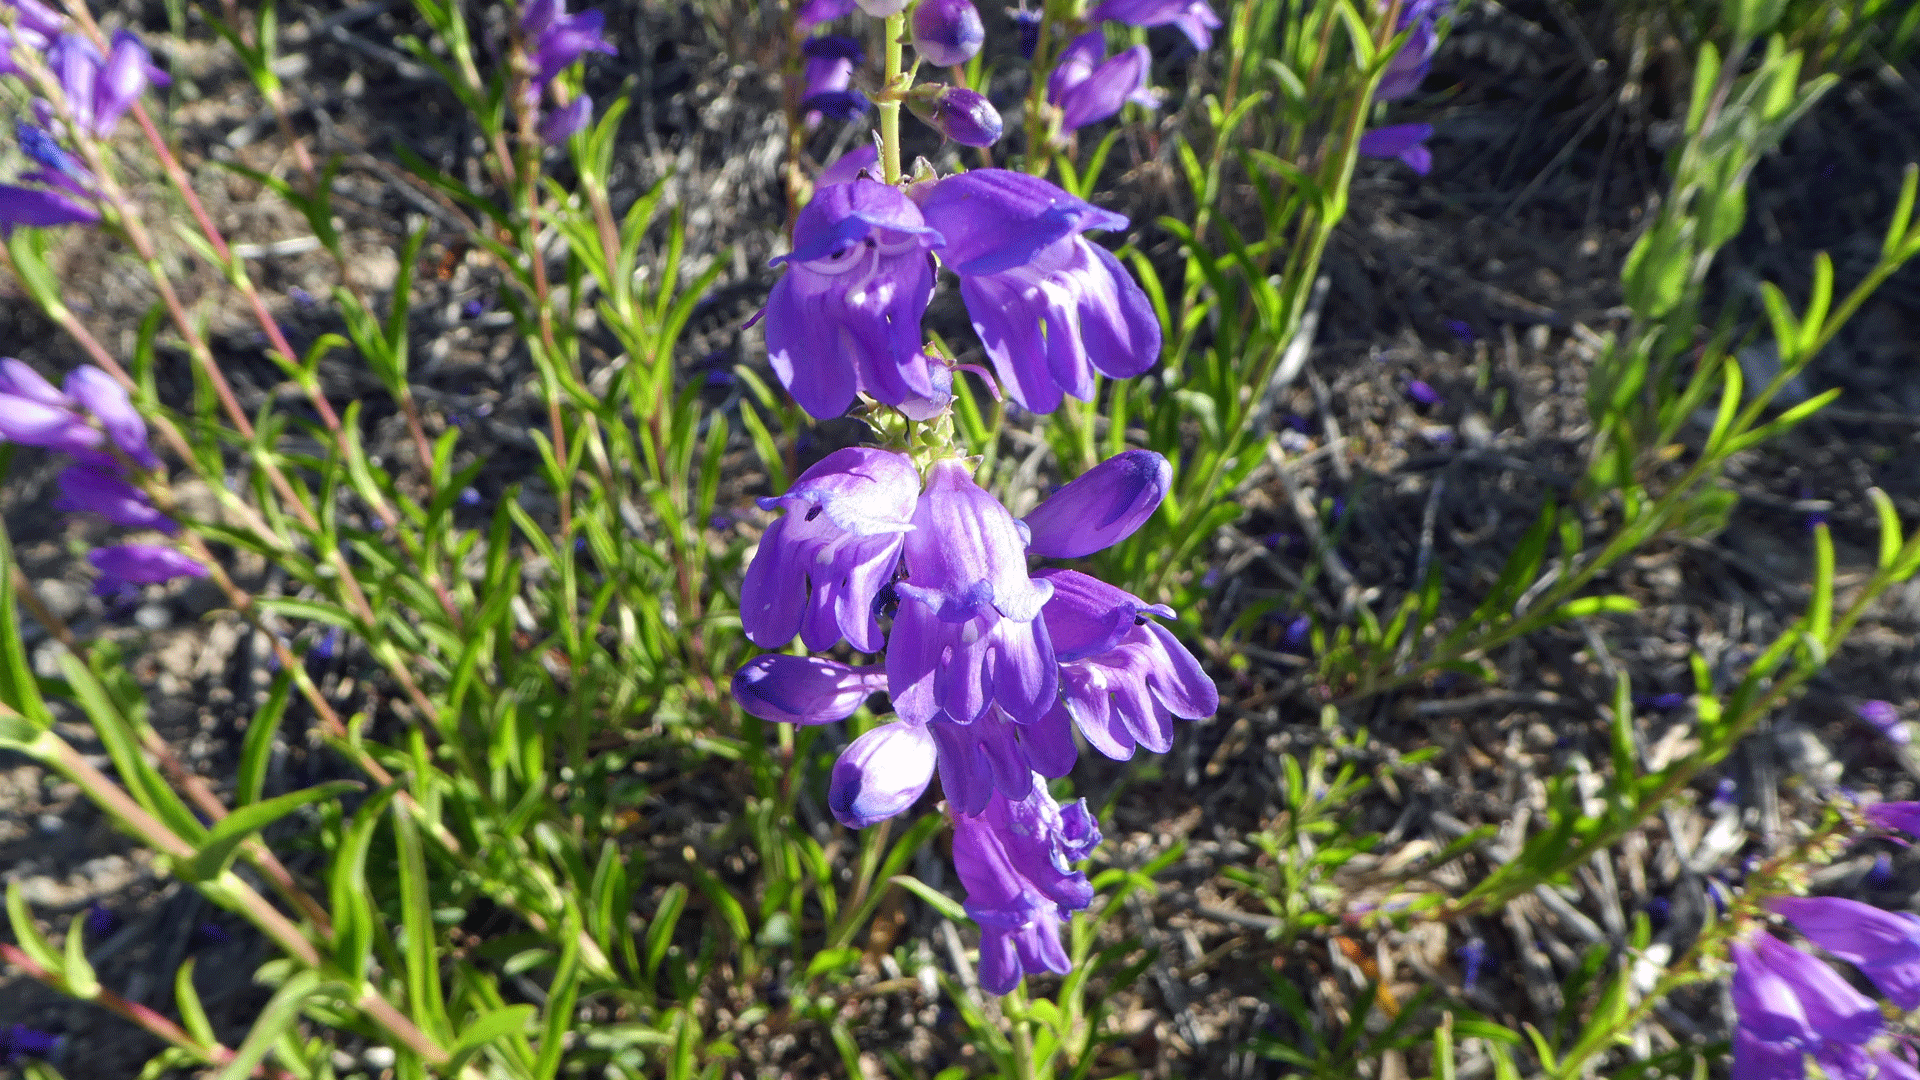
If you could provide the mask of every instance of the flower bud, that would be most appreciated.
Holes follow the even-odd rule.
[[[920,0],[912,15],[912,39],[915,50],[929,63],[944,67],[964,64],[978,53],[984,41],[984,26],[978,11],[970,0]]]
[[[876,668],[856,668],[820,658],[768,653],[745,664],[732,678],[732,693],[745,712],[762,719],[795,724],[821,724],[843,720],[857,710],[875,690],[885,688],[884,675]]]
[[[924,93],[918,92],[907,102],[916,115],[949,139],[966,146],[983,147],[992,145],[1002,134],[1003,124],[999,113],[983,95],[962,87],[943,86]]]
[[[573,135],[584,129],[591,118],[592,102],[587,95],[581,94],[566,105],[550,113],[539,122],[539,132],[544,143],[550,146],[555,146],[565,142]]]
[[[149,544],[126,544],[94,549],[87,558],[103,577],[95,586],[96,595],[105,595],[120,583],[138,584],[154,584],[180,577],[204,577],[209,572],[204,565],[173,548]]]
[[[833,767],[830,783],[828,805],[835,818],[851,828],[863,828],[906,811],[924,792],[933,775],[937,756],[935,740],[924,724],[898,720],[881,725],[858,738],[843,752]]]
[[[1172,470],[1165,458],[1151,450],[1131,450],[1107,459],[1050,496],[1024,519],[1030,530],[1030,553],[1047,557],[1078,558],[1106,548],[1130,536],[1155,512],[1171,486]]]

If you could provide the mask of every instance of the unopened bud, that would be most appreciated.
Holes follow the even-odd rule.
[[[912,39],[915,50],[929,63],[944,67],[964,64],[979,52],[984,42],[984,25],[978,11],[970,0],[921,0],[912,15]]]
[[[991,146],[1002,134],[1003,124],[999,113],[983,95],[962,87],[941,86],[922,92],[917,90],[907,101],[914,114],[954,142],[973,147]]]

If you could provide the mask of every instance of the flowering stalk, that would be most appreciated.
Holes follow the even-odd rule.
[[[887,184],[899,184],[902,176],[902,165],[899,124],[901,107],[903,50],[902,39],[906,25],[906,17],[902,12],[887,17],[884,24],[884,77],[883,88],[878,102],[883,178]]]

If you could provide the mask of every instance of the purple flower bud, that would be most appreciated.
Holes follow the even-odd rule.
[[[855,7],[854,0],[806,0],[796,15],[795,26],[803,34],[816,26],[848,15]]]
[[[846,36],[827,35],[809,38],[800,48],[806,59],[801,106],[811,114],[808,118],[809,125],[817,123],[821,115],[840,121],[850,121],[863,113],[869,105],[866,96],[851,88],[852,71],[864,60],[864,50],[857,40]]]
[[[864,828],[908,810],[928,787],[936,766],[936,744],[926,725],[899,720],[882,724],[853,741],[835,762],[830,779],[828,807],[838,821],[852,828]]]
[[[1362,155],[1379,159],[1397,158],[1414,170],[1417,174],[1424,176],[1431,172],[1432,161],[1431,153],[1424,143],[1433,133],[1432,125],[1423,123],[1394,125],[1375,129],[1362,135],[1357,150]]]
[[[580,94],[566,105],[549,113],[539,122],[539,134],[546,145],[555,146],[565,142],[573,135],[583,130],[591,119],[592,101],[588,95]]]
[[[1038,178],[998,169],[979,169],[912,187],[910,194],[946,242],[940,259],[961,277],[961,297],[1002,383],[1015,402],[1032,412],[1053,412],[1065,395],[1090,400],[1096,371],[1114,378],[1129,378],[1149,369],[1158,357],[1161,341],[1159,320],[1146,296],[1113,255],[1079,235],[1090,229],[1124,229],[1127,219],[1089,204]]]
[[[1414,379],[1409,381],[1406,387],[1406,391],[1409,398],[1422,405],[1431,406],[1440,404],[1445,400],[1431,385],[1422,380]]]
[[[1891,742],[1901,745],[1911,742],[1911,733],[1907,725],[1901,721],[1897,709],[1889,702],[1882,700],[1869,700],[1860,704],[1855,711],[1861,719],[1874,727]]]
[[[70,410],[22,397],[0,394],[0,439],[57,451],[75,452],[91,450],[103,442],[100,433],[87,424],[84,418]]]
[[[1172,24],[1179,28],[1199,51],[1209,48],[1212,40],[1211,32],[1224,24],[1204,0],[1105,0],[1088,13],[1088,22],[1111,20],[1138,27],[1148,27]]]
[[[1018,10],[1011,13],[1019,37],[1021,54],[1024,59],[1031,60],[1037,49],[1043,14],[1037,11]]]
[[[1903,832],[1920,837],[1920,801],[1878,803],[1864,808],[1863,815],[1870,824],[1879,828]]]
[[[864,114],[871,104],[862,92],[850,89],[822,91],[810,94],[802,99],[801,106],[809,115],[809,122],[816,122],[820,116],[842,122],[851,121]]]
[[[1302,656],[1309,655],[1311,650],[1311,639],[1312,621],[1310,616],[1300,615],[1290,621],[1283,636],[1282,647],[1284,651]]]
[[[851,716],[873,692],[886,690],[885,672],[880,666],[852,667],[822,658],[769,653],[746,663],[733,676],[731,688],[735,699],[748,714],[777,722],[811,725],[835,722]]]
[[[1920,1006],[1920,916],[1890,912],[1856,901],[1835,897],[1777,897],[1768,902],[1769,909],[1787,918],[1808,939],[1832,955],[1853,964],[1902,1009],[1910,1010]]]
[[[99,514],[115,524],[131,528],[153,528],[171,535],[178,531],[175,523],[155,508],[146,494],[120,478],[102,470],[76,465],[64,470],[57,479],[61,494],[53,504],[55,509],[72,512],[91,512]]]
[[[748,639],[765,648],[779,647],[799,633],[809,649],[826,649],[844,636],[858,651],[880,652],[884,639],[872,612],[874,597],[893,576],[914,517],[921,477],[906,456],[878,449],[854,447],[833,452],[805,472],[786,495],[760,501],[764,509],[784,508],[788,513],[768,528],[747,571],[741,593],[741,621]]]
[[[968,0],[919,0],[911,19],[913,45],[917,53],[929,63],[943,67],[965,64],[978,53],[984,41],[984,24],[975,6]]]
[[[181,577],[204,577],[208,572],[206,567],[192,558],[172,548],[148,544],[126,544],[96,549],[88,553],[88,559],[103,577],[95,583],[95,595],[110,595],[123,584],[155,584]]]
[[[1873,864],[1863,876],[1863,882],[1869,889],[1886,889],[1892,887],[1894,881],[1890,855],[1885,852],[1880,852],[1876,856]]]
[[[13,227],[49,227],[70,224],[91,224],[101,219],[98,210],[85,202],[59,191],[5,184],[0,184],[0,237],[10,235]]]
[[[1386,67],[1375,93],[1375,99],[1381,101],[1399,100],[1414,94],[1430,69],[1432,55],[1438,42],[1431,22],[1423,20],[1413,28],[1410,36]]]
[[[1738,784],[1730,777],[1723,777],[1716,784],[1714,792],[1709,801],[1710,808],[1717,811],[1732,806],[1738,793]]]
[[[72,409],[76,403],[26,364],[14,358],[0,358],[0,393],[26,399],[57,408]]]
[[[1105,35],[1096,29],[1075,39],[1062,54],[1048,82],[1047,99],[1062,110],[1062,129],[1067,132],[1116,115],[1127,101],[1133,101],[1149,108],[1158,107],[1158,97],[1146,86],[1150,56],[1146,46],[1135,46],[1105,60]]]
[[[83,365],[70,372],[64,384],[65,390],[98,420],[108,436],[128,458],[147,468],[155,468],[160,463],[148,445],[146,424],[131,403],[126,391],[103,371],[90,365]]]
[[[922,88],[907,102],[915,115],[953,141],[967,146],[986,147],[998,140],[1004,130],[1000,114],[983,95],[963,87],[940,86],[936,89]]]
[[[1078,558],[1108,548],[1132,535],[1157,510],[1171,486],[1172,470],[1165,458],[1151,450],[1132,450],[1110,457],[1050,496],[1023,519],[1030,532],[1029,549],[1033,555],[1058,558]]]
[[[0,1063],[14,1065],[25,1059],[45,1059],[51,1056],[58,1047],[60,1039],[55,1035],[16,1023],[0,1033]]]
[[[118,915],[99,900],[95,900],[89,906],[85,915],[85,927],[88,935],[96,940],[110,935],[120,927],[122,921]]]

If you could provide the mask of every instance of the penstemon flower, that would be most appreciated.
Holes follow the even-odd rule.
[[[1153,109],[1159,105],[1159,97],[1146,87],[1150,55],[1145,45],[1137,45],[1106,59],[1104,34],[1096,30],[1076,38],[1062,53],[1048,81],[1047,99],[1062,111],[1061,128],[1065,133],[1116,115],[1129,100]]]
[[[1104,0],[1088,13],[1089,22],[1109,20],[1137,27],[1174,25],[1185,34],[1197,50],[1206,50],[1212,43],[1212,32],[1224,24],[1205,0]]]
[[[1083,798],[1063,809],[1037,780],[1026,797],[1015,800],[996,794],[980,812],[955,814],[953,851],[956,871],[967,892],[965,909],[982,930],[979,977],[982,988],[999,995],[1011,991],[1025,974],[1068,973],[1071,964],[1059,935],[1059,922],[1089,905],[1095,892],[1084,874],[1072,869],[1072,863],[1086,858],[1103,838]]]
[[[915,51],[927,62],[936,66],[949,67],[965,64],[979,52],[985,38],[984,22],[970,0],[919,0],[911,19],[912,40]]]
[[[866,111],[869,102],[861,92],[851,88],[852,72],[864,61],[864,50],[856,39],[836,35],[824,35],[807,39],[801,46],[802,55],[806,58],[801,106],[807,112],[806,121],[810,127],[817,124],[822,115],[840,121],[853,120]]]
[[[1749,941],[1736,940],[1729,947],[1736,966],[1730,989],[1738,1018],[1734,1039],[1733,1076],[1742,1080],[1762,1080],[1804,1076],[1804,1057],[1812,1053],[1830,1075],[1866,1077],[1871,1071],[1856,1066],[1869,1063],[1864,1046],[1884,1028],[1878,1008],[1826,964],[1761,931]]]
[[[1397,158],[1421,175],[1427,175],[1432,169],[1432,155],[1425,142],[1433,133],[1432,124],[1414,123],[1388,126],[1370,130],[1362,135],[1358,148],[1359,153],[1365,156],[1384,159]]]
[[[1905,1011],[1920,1007],[1920,916],[1886,911],[1861,902],[1835,897],[1779,897],[1768,902],[1770,910],[1787,918],[1808,939],[1832,955],[1858,967],[1880,991]]]

